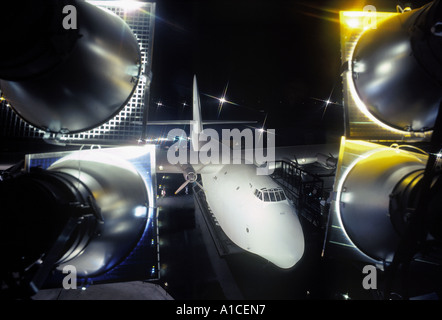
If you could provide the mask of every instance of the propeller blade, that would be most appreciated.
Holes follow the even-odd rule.
[[[202,190],[204,191],[203,187],[198,181],[194,181],[201,189]]]
[[[191,180],[186,180],[175,192],[175,194],[179,193],[181,190],[185,188],[190,181]]]

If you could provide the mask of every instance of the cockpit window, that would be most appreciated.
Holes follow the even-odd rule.
[[[259,190],[255,189],[254,194],[256,197],[262,201],[267,202],[277,202],[286,200],[286,196],[284,192],[281,188],[273,188],[269,189],[265,188],[263,188]]]
[[[263,193],[264,197],[264,202],[269,202],[270,200],[269,194],[266,192]]]
[[[276,201],[281,201],[280,193],[279,192],[275,192]]]

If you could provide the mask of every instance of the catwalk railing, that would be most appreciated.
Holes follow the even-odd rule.
[[[315,226],[321,228],[325,228],[326,221],[329,206],[327,201],[330,193],[329,188],[324,186],[324,182],[323,177],[330,177],[334,175],[328,174],[321,176],[310,172],[294,163],[286,161],[275,161],[275,169],[272,175],[273,179],[284,188],[287,196],[293,203],[301,215]]]

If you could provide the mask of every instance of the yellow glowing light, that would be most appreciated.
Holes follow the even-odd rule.
[[[360,18],[365,17],[368,13],[369,12],[361,11],[341,11],[341,16],[348,18]]]
[[[347,26],[351,28],[356,28],[360,27],[361,23],[361,21],[359,19],[355,18],[349,18],[351,19],[347,19],[346,22]]]
[[[367,30],[370,29],[376,29],[378,24],[383,20],[397,13],[390,13],[370,11],[340,11],[340,18],[341,24],[347,25],[348,28],[353,29]]]
[[[358,29],[358,28],[362,29],[364,20],[367,14],[366,12],[360,11],[343,11],[345,12],[341,12],[341,23],[345,24],[348,27],[352,29]]]

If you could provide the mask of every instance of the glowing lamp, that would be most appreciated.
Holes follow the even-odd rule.
[[[419,132],[432,130],[442,98],[442,37],[438,35],[436,25],[442,21],[442,3],[436,1],[416,10],[394,15],[377,23],[376,28],[366,28],[359,38],[349,60],[349,70],[351,74],[348,78],[348,87],[359,109],[370,119],[384,127],[399,132]],[[349,27],[363,27],[367,15],[345,12],[341,14],[342,21]],[[359,18],[359,24],[354,20]]]

